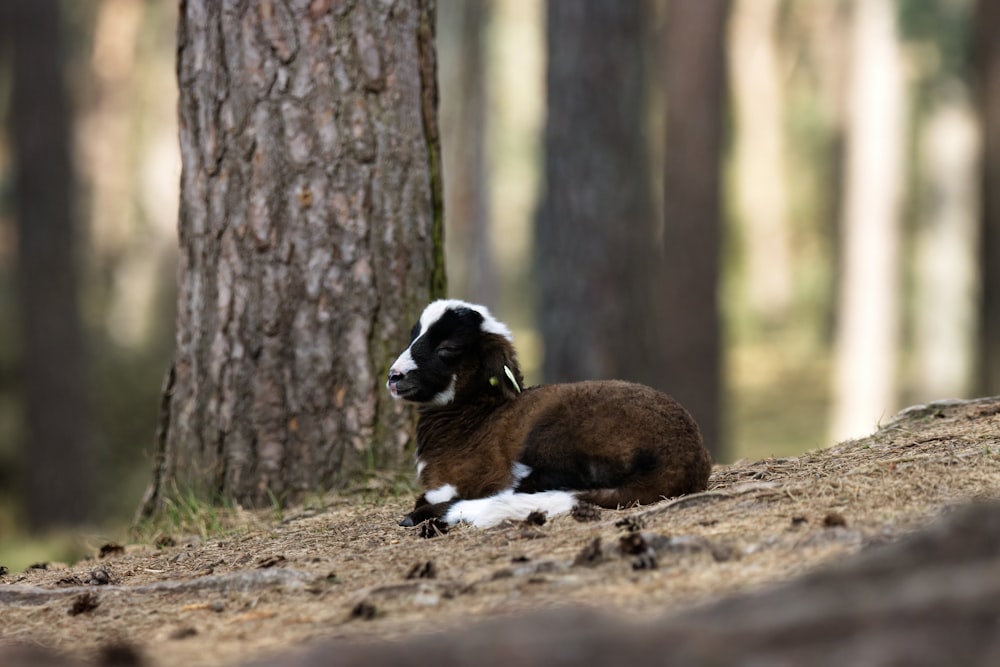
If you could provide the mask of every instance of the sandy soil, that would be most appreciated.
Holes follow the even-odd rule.
[[[114,647],[127,647],[149,665],[224,665],[297,651],[319,639],[340,638],[374,641],[436,631],[529,609],[568,607],[608,610],[624,617],[647,618],[781,582],[875,545],[893,541],[925,524],[948,507],[973,498],[1000,498],[1000,398],[958,403],[935,404],[903,413],[871,437],[799,456],[716,467],[708,491],[644,508],[598,512],[598,516],[560,517],[540,525],[521,523],[485,530],[462,526],[430,539],[396,524],[412,503],[412,497],[359,501],[357,497],[330,496],[321,509],[288,510],[280,522],[247,513],[245,526],[231,535],[207,539],[173,536],[173,545],[109,545],[101,553],[71,566],[48,566],[0,576],[0,645],[16,643],[45,646],[74,657],[98,661]]]

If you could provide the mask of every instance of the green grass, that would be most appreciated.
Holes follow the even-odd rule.
[[[0,539],[0,564],[10,571],[3,579],[7,580],[35,563],[73,563],[88,555],[94,554],[95,549],[91,548],[94,537],[82,536],[80,531],[52,531],[43,535],[32,536],[22,533],[12,535],[13,539]]]
[[[258,524],[257,519],[228,499],[223,498],[214,503],[201,498],[191,490],[182,491],[175,487],[162,500],[160,512],[152,517],[138,522],[131,531],[133,540],[142,543],[154,543],[166,536],[193,535],[202,539],[245,532],[249,523]],[[272,509],[277,520],[281,519],[281,509],[276,497],[271,493]]]

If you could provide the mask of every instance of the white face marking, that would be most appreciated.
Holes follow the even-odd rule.
[[[437,394],[431,399],[430,404],[437,406],[443,406],[449,404],[454,400],[457,380],[457,375],[453,375],[452,380],[447,389]]]
[[[550,491],[527,494],[514,492],[509,489],[490,497],[472,500],[464,500],[456,502],[445,515],[444,521],[450,525],[463,521],[482,528],[492,527],[508,519],[523,520],[533,511],[542,511],[549,517],[568,512],[578,503],[576,497],[572,492],[560,491]]]
[[[418,479],[421,475],[426,466],[426,462],[418,458],[416,461],[416,467]]]
[[[411,355],[409,346],[396,360],[390,369],[390,372],[404,374],[416,369],[417,366]]]
[[[470,303],[465,301],[453,299],[445,299],[432,302],[424,310],[420,318],[420,330],[414,341],[424,334],[434,322],[441,318],[447,310],[466,308],[477,312],[484,318],[480,329],[485,333],[490,333],[504,336],[507,340],[512,341],[512,334],[507,326],[493,317],[489,310],[484,306]]]
[[[424,493],[425,500],[432,504],[450,501],[458,495],[456,487],[450,484],[446,484],[442,486]]]

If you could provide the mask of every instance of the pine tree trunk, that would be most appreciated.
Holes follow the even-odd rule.
[[[402,3],[261,2],[241,3],[189,0],[181,4],[178,38],[180,133],[183,169],[179,228],[181,251],[175,361],[165,386],[154,481],[141,512],[149,514],[176,488],[208,499],[229,498],[251,505],[299,498],[305,493],[342,484],[361,470],[394,465],[409,442],[411,414],[393,403],[382,382],[394,354],[406,344],[409,327],[429,299],[444,293],[440,156],[437,131],[433,0]]]
[[[783,119],[784,98],[778,37],[781,3],[777,0],[740,0],[735,6],[731,31],[731,50],[729,60],[734,91],[733,102],[736,137],[734,148],[735,194],[743,231],[740,241],[745,264],[745,297],[752,315],[764,326],[780,325],[787,316],[793,294],[791,232],[787,213],[788,201]]]
[[[906,403],[925,403],[943,398],[969,396],[976,366],[975,341],[977,318],[976,296],[980,290],[976,273],[978,244],[976,179],[978,138],[975,116],[967,99],[956,96],[935,102],[920,128],[918,148],[923,177],[919,190],[921,197],[916,207],[918,224],[912,232],[913,300],[921,306],[912,310],[913,390],[905,397]]]
[[[664,268],[662,312],[666,320],[661,344],[666,356],[665,371],[675,397],[685,405],[699,423],[707,446],[717,460],[724,449],[721,425],[721,324],[718,298],[722,228],[721,184],[726,75],[725,37],[729,11],[729,0],[685,0],[669,2],[665,40],[665,84],[667,109],[664,178]]]
[[[879,419],[895,412],[897,357],[899,338],[900,235],[905,127],[903,65],[898,43],[895,4],[887,0],[865,0],[854,5],[851,65],[848,83],[849,102],[841,258],[834,387],[834,410],[831,436],[836,440],[865,435],[876,429]]]
[[[644,3],[609,0],[598,2],[568,2],[550,0],[548,6],[548,115],[545,128],[545,188],[537,219],[535,270],[539,280],[539,323],[544,343],[543,376],[549,382],[604,378],[630,379],[663,386],[665,377],[657,372],[652,290],[656,287],[656,224],[644,129],[645,89],[643,58]]]

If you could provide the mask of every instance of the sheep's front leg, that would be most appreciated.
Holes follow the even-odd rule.
[[[412,511],[403,518],[399,525],[406,527],[412,527],[431,519],[442,519],[458,499],[458,491],[452,484],[446,484],[438,488],[427,491],[419,496]]]
[[[458,500],[455,499],[442,502],[419,504],[400,521],[399,525],[405,527],[411,527],[416,526],[428,520],[441,520]]]

